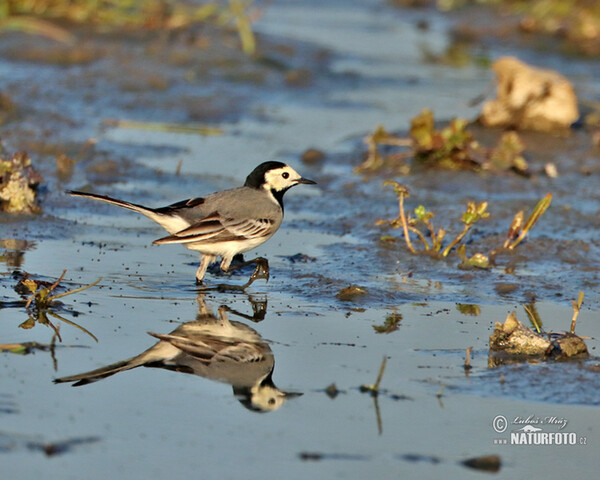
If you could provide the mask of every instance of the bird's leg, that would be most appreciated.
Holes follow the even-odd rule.
[[[257,279],[265,279],[267,282],[269,279],[269,267],[268,260],[263,257],[258,257],[245,263],[249,264],[253,264],[252,263],[256,264],[255,270],[250,278],[250,283]]]
[[[221,267],[224,271],[229,272],[239,268],[254,264],[257,266],[251,276],[249,281],[245,286],[249,285],[253,282],[258,279],[264,279],[268,281],[269,277],[269,269],[268,260],[263,257],[257,257],[255,259],[239,263],[234,265],[230,265],[230,261],[226,263],[225,258],[222,263]]]
[[[217,287],[221,289],[243,290],[253,283],[256,279],[264,279],[268,281],[269,277],[269,268],[267,259],[262,257],[258,257],[252,260],[239,263],[232,266],[231,263],[231,258],[224,258],[220,266],[222,270],[228,273],[234,270],[251,264],[255,264],[256,268],[246,284],[240,286],[234,285],[228,285],[222,284]]]
[[[215,256],[211,255],[203,255],[198,269],[196,273],[196,284],[198,285],[202,284],[205,275],[208,267],[216,258]]]

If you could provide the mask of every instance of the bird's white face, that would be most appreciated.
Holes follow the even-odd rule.
[[[278,191],[284,191],[300,183],[306,183],[306,181],[292,168],[287,165],[283,167],[270,170],[265,173],[265,180],[264,189]]]

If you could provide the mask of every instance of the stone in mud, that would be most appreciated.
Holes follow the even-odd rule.
[[[588,355],[587,347],[582,338],[572,334],[565,334],[552,342],[546,351],[546,355],[556,359],[559,359],[571,357],[578,355]]]
[[[494,62],[493,69],[497,77],[497,99],[486,102],[483,106],[480,120],[485,126],[494,127],[507,127],[530,130],[543,131],[551,131],[569,128],[579,117],[576,97],[572,84],[560,74],[554,71],[532,67],[513,57],[503,57]]]
[[[339,300],[344,301],[352,301],[366,294],[367,290],[363,287],[355,285],[351,285],[342,289],[338,292],[336,296]]]
[[[490,351],[501,352],[513,356],[531,356],[550,357],[556,359],[562,359],[580,355],[587,355],[588,351],[585,343],[581,337],[568,333],[557,335],[551,340],[547,336],[533,331],[518,321],[514,313],[510,313],[504,323],[496,322],[494,331],[490,337]]]
[[[4,211],[8,213],[38,213],[41,211],[36,199],[36,189],[43,179],[32,167],[30,158],[23,152],[15,154],[11,160],[4,160],[0,158],[0,211]]]
[[[504,323],[496,322],[494,331],[490,337],[490,350],[499,351],[514,355],[544,355],[550,345],[550,341],[545,337],[533,331],[518,321],[515,314],[511,313],[507,317]]]

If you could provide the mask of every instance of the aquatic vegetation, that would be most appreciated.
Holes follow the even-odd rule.
[[[383,324],[384,325],[373,325],[373,328],[377,334],[390,333],[399,329],[399,324],[403,317],[401,313],[395,312],[387,316]]]
[[[378,126],[373,133],[366,136],[364,140],[368,148],[367,159],[354,170],[358,173],[374,173],[384,170],[390,170],[407,176],[416,165],[445,169],[501,172],[511,171],[528,176],[528,166],[523,154],[525,146],[516,132],[508,131],[502,134],[496,146],[490,148],[480,144],[468,129],[469,124],[468,120],[455,118],[450,120],[447,125],[437,128],[433,112],[425,108],[421,113],[412,119],[408,138],[399,137],[386,131],[383,126]],[[382,154],[379,147],[407,147],[408,151]],[[412,165],[406,162],[409,158],[415,159]]]
[[[374,384],[370,385],[365,384],[360,386],[360,391],[364,393],[370,393],[373,397],[377,397],[379,393],[380,389],[379,389],[383,376],[387,362],[387,356],[384,356],[379,370],[377,378]]]
[[[89,285],[60,293],[54,293],[54,291],[60,284],[64,277],[66,270],[64,270],[61,276],[53,283],[36,280],[31,279],[27,273],[23,274],[16,286],[15,290],[25,297],[29,296],[24,305],[24,307],[28,313],[28,319],[19,326],[25,329],[31,329],[38,323],[44,325],[50,326],[54,331],[59,341],[62,341],[58,327],[54,325],[48,317],[49,316],[80,329],[98,342],[97,338],[93,334],[83,327],[76,323],[66,319],[55,312],[59,305],[54,302],[65,296],[80,292],[98,284],[102,280],[99,279]]]
[[[22,342],[24,343],[10,344],[0,344],[0,351],[2,351],[21,355],[25,355],[31,353],[36,350],[47,351],[51,351],[54,347],[54,342],[49,345],[45,344],[41,344],[37,342]]]
[[[137,30],[177,30],[201,23],[209,23],[224,27],[233,25],[237,31],[243,51],[252,56],[256,50],[256,43],[252,28],[253,0],[230,0],[226,2],[212,1],[202,3],[180,0],[130,0],[126,1],[112,0],[6,0],[0,7],[0,32],[12,30],[32,34],[42,35],[55,41],[66,43],[74,43],[75,37],[57,23],[83,24],[96,26],[100,31]]]
[[[552,194],[549,193],[537,203],[532,212],[525,223],[523,224],[524,211],[519,211],[514,217],[507,234],[507,238],[504,244],[504,248],[508,248],[510,250],[514,249],[525,237],[544,212],[545,212],[550,205],[552,198]]]
[[[464,315],[477,316],[481,315],[481,309],[479,305],[472,304],[468,304],[458,303],[456,305],[457,310]]]
[[[148,122],[120,119],[111,119],[103,121],[103,126],[125,129],[133,129],[140,130],[157,131],[174,133],[195,134],[207,136],[218,136],[224,133],[223,129],[216,127],[197,125],[185,125],[156,122]]]
[[[523,240],[551,203],[552,193],[548,194],[538,202],[525,222],[523,222],[524,211],[519,211],[515,216],[508,230],[507,238],[503,246],[491,251],[489,255],[478,253],[469,258],[466,255],[466,246],[460,244],[474,224],[491,216],[487,210],[488,202],[482,202],[478,204],[474,202],[468,202],[465,212],[461,215],[462,229],[442,250],[444,237],[445,239],[447,232],[444,228],[436,229],[433,224],[434,213],[427,210],[422,204],[414,210],[415,216],[407,215],[404,209],[404,199],[409,197],[409,191],[405,186],[395,181],[384,181],[383,185],[393,187],[399,201],[399,213],[397,218],[392,220],[377,220],[376,225],[387,225],[395,229],[402,227],[408,249],[414,254],[418,253],[410,238],[410,233],[415,234],[422,243],[424,252],[428,252],[434,257],[446,258],[456,246],[457,255],[462,259],[461,267],[466,268],[476,267],[485,269],[489,267],[489,258],[499,252],[500,248],[512,250]],[[382,241],[396,241],[395,237],[383,236]],[[425,229],[419,228],[420,224],[424,225]]]
[[[31,160],[24,151],[13,155],[12,160],[5,160],[0,157],[0,211],[4,211],[8,213],[39,213],[41,210],[37,202],[36,194],[38,185],[44,180],[33,168],[31,164]]]
[[[465,371],[466,372],[467,372],[473,368],[471,364],[471,353],[473,349],[473,347],[468,347],[466,350],[466,354],[465,361],[463,367]]]
[[[583,303],[584,296],[584,292],[580,290],[577,301],[572,300],[573,314],[573,315],[570,328],[570,333],[573,334],[575,333],[575,328],[577,319],[579,315],[581,307]]]

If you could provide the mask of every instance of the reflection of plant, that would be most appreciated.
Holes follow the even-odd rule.
[[[441,257],[447,257],[454,247],[455,248],[465,267],[489,268],[489,257],[478,252],[469,259],[466,255],[466,245],[459,245],[476,222],[489,217],[487,209],[488,203],[482,202],[478,204],[474,202],[468,202],[466,210],[461,216],[462,230],[443,249],[443,241],[447,233],[445,229],[436,230],[433,224],[434,213],[429,211],[422,205],[414,209],[415,217],[406,214],[404,210],[404,199],[409,197],[408,188],[394,181],[385,181],[383,186],[392,185],[399,200],[399,214],[397,218],[392,220],[377,220],[378,225],[388,225],[395,229],[402,227],[407,246],[411,253],[418,253],[411,241],[409,232],[414,233],[422,243],[425,251]],[[549,206],[553,195],[549,193],[536,205],[527,220],[523,222],[524,214],[522,210],[515,215],[508,232],[503,248],[511,250],[518,245]],[[426,227],[424,232],[419,227],[420,223]],[[426,234],[429,234],[431,245],[428,240]],[[497,253],[496,249],[490,253]],[[391,237],[383,237],[387,240]]]
[[[64,318],[53,311],[56,306],[55,301],[60,298],[82,291],[95,285],[101,281],[100,279],[86,286],[61,293],[52,295],[54,291],[59,285],[67,271],[65,270],[57,281],[52,284],[47,282],[37,281],[30,279],[27,274],[19,281],[16,287],[17,290],[31,295],[25,303],[25,307],[29,315],[28,319],[20,325],[21,328],[28,329],[33,328],[36,323],[50,326],[54,331],[59,340],[62,341],[59,330],[50,320],[48,316],[55,318],[78,328],[90,336],[97,341],[97,339],[93,334],[83,327],[75,323]]]
[[[368,148],[368,157],[357,169],[358,173],[374,172],[387,168],[406,175],[410,170],[410,166],[406,164],[405,160],[412,157],[417,162],[424,165],[448,169],[488,170],[498,172],[510,170],[524,175],[528,174],[528,166],[523,156],[524,146],[517,133],[512,131],[506,132],[501,136],[496,146],[492,148],[483,147],[474,138],[472,133],[467,130],[468,120],[454,118],[444,127],[436,129],[432,110],[424,109],[421,113],[412,119],[408,138],[401,138],[387,132],[381,125],[372,133],[364,138]],[[395,153],[384,155],[379,151],[379,146],[409,147],[408,151],[401,154]]]

